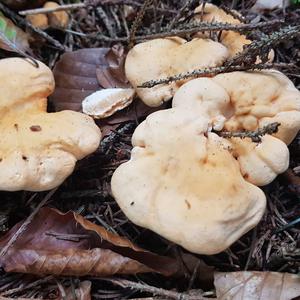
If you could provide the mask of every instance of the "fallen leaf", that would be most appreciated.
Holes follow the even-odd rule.
[[[273,299],[280,300],[290,300],[296,297],[300,296],[300,276],[286,273],[268,272],[253,272],[246,271],[242,272],[222,273],[215,273],[215,279],[214,283],[216,288],[217,298],[219,300],[269,300]]]
[[[73,291],[72,287],[68,288],[66,292],[66,297],[60,299],[63,300],[75,300],[73,299],[80,300],[91,300],[91,282],[89,281],[82,281],[84,282],[80,282],[79,287],[74,290]]]
[[[82,100],[94,92],[104,88],[113,88],[118,87],[123,88],[130,87],[130,84],[127,82],[124,71],[124,64],[125,54],[122,46],[116,45],[111,48],[94,48],[82,49],[72,52],[64,53],[56,64],[53,71],[56,84],[55,90],[50,99],[54,106],[56,111],[68,109],[78,111],[82,110]]]
[[[28,0],[1,0],[4,4],[13,9],[19,10],[22,9],[36,8],[41,6],[48,0],[34,0],[36,1]]]
[[[7,18],[0,12],[0,48],[4,49],[5,50],[19,53],[23,55],[30,49],[27,34],[15,25],[11,20]]]
[[[130,87],[125,77],[124,64],[125,55],[122,47],[117,45],[111,48],[93,48],[83,49],[63,54],[55,66],[53,72],[56,84],[55,92],[50,96],[50,101],[53,105],[56,111],[69,110],[82,111],[82,101],[88,96],[95,92],[104,88],[119,87],[123,88]],[[151,113],[166,107],[166,104],[156,108],[151,108],[147,106],[140,100],[136,100],[129,106],[125,109],[116,113],[109,117],[97,122],[101,129],[103,136],[108,135],[111,131],[116,129],[121,123],[132,121],[137,121]]]
[[[104,228],[85,219],[80,215],[73,212],[69,212],[64,214],[57,210],[45,207],[41,209],[29,225],[26,230],[9,249],[7,254],[0,258],[0,264],[6,272],[15,272],[28,273],[40,275],[52,274],[53,275],[63,275],[84,276],[88,275],[97,276],[109,276],[115,274],[132,274],[150,272],[155,272],[167,275],[175,274],[178,270],[178,265],[175,259],[157,255],[142,249],[136,246],[128,240],[117,235],[109,232]],[[0,248],[4,246],[14,235],[23,222],[19,222],[5,236],[0,239]]]

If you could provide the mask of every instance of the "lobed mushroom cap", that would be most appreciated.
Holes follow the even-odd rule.
[[[132,138],[133,147],[131,159],[117,168],[112,178],[112,192],[121,208],[131,221],[154,231],[189,250],[201,254],[213,254],[223,251],[241,236],[256,225],[262,217],[265,207],[265,196],[257,186],[268,184],[279,174],[287,169],[289,162],[289,153],[286,144],[300,128],[300,114],[299,97],[300,93],[286,77],[276,70],[264,72],[236,72],[218,75],[212,78],[201,78],[192,80],[186,83],[176,92],[171,109],[154,113],[138,126]],[[260,143],[255,143],[249,138],[242,139],[238,138],[223,139],[211,130],[255,130],[265,122],[269,123],[278,121],[284,114],[293,114],[295,122],[283,120],[278,133],[273,136],[265,135]]]
[[[224,88],[231,97],[231,101],[234,105],[234,113],[225,125],[225,130],[235,131],[245,129],[250,130],[254,130],[267,124],[274,122],[278,122],[281,124],[278,131],[274,136],[288,144],[294,139],[300,128],[300,92],[288,78],[280,72],[275,70],[267,70],[259,72],[235,72],[216,75],[212,80]]]
[[[125,214],[131,221],[140,226],[145,227],[182,246],[190,251],[201,254],[214,254],[222,251],[228,247],[242,235],[256,225],[262,217],[265,207],[265,195],[260,189],[244,180],[240,172],[239,165],[229,151],[230,145],[223,139],[212,133],[206,135],[209,119],[190,117],[184,109],[174,108],[169,110],[161,111],[151,114],[136,130],[133,137],[133,148],[131,160],[118,168],[112,176],[112,189],[114,197]]]
[[[195,14],[195,19],[197,20],[211,23],[212,22],[216,22],[234,24],[239,24],[241,23],[238,19],[227,13],[222,9],[214,5],[209,3],[205,3],[204,9],[203,4],[197,7],[194,12]],[[234,31],[222,31],[220,38],[221,43],[229,49],[230,57],[236,56],[235,55],[243,50],[244,45],[250,44],[251,40],[247,39],[246,36]],[[200,32],[197,36],[204,36]]]
[[[208,39],[200,39],[196,38],[189,42],[181,38],[174,38],[156,39],[138,44],[131,49],[126,57],[125,70],[127,78],[136,90],[138,95],[144,103],[150,106],[158,106],[171,99],[176,91],[184,82],[174,82],[167,84],[158,85],[152,88],[138,88],[136,87],[149,80],[165,78],[177,74],[190,71],[201,68],[218,66],[222,64],[229,55],[228,50],[221,44]]]
[[[95,151],[99,145],[101,134],[91,117],[72,111],[64,111],[56,113],[47,113],[47,98],[54,90],[54,79],[51,71],[44,63],[38,62],[38,68],[27,60],[19,58],[8,58],[0,60],[0,79],[2,83],[0,89],[0,119],[1,138],[0,149],[0,190],[14,191],[19,190],[39,191],[51,189],[62,183],[73,171],[76,161]]]

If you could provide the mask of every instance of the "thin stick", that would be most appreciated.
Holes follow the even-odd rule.
[[[135,40],[136,33],[141,24],[142,21],[146,11],[146,8],[151,4],[153,0],[145,0],[142,7],[140,9],[130,29],[129,46],[129,48],[132,48],[134,44]]]
[[[62,5],[56,8],[41,8],[25,10],[19,12],[20,15],[24,16],[28,15],[32,15],[44,13],[44,14],[53,12],[58,11],[74,10],[77,9],[86,8],[89,6],[93,6],[86,3],[77,3],[75,4],[70,4]],[[103,1],[98,4],[105,5],[129,5],[139,7],[143,6],[141,5],[143,4],[133,1],[127,0],[123,0],[115,1],[117,0],[113,0],[109,1]],[[158,8],[156,10],[164,13],[168,13],[175,14],[178,13],[174,10],[170,10]]]
[[[186,10],[187,9],[193,4],[195,0],[186,0],[185,4],[182,6],[178,12],[178,13],[172,20],[169,25],[168,29],[171,30],[174,26],[180,19],[184,14],[184,13]]]
[[[197,69],[189,72],[177,74],[169,77],[156,80],[151,80],[143,83],[137,88],[151,88],[159,84],[167,84],[171,82],[176,81],[182,80],[190,78],[195,78],[201,76],[209,76],[218,74],[223,73],[238,71],[257,70],[288,67],[292,66],[291,64],[281,63],[260,63],[262,64],[242,65],[233,65],[216,67],[200,69]]]
[[[185,293],[180,293],[173,291],[167,290],[160,288],[155,287],[144,283],[139,283],[123,279],[106,279],[104,278],[100,280],[103,280],[108,281],[124,288],[128,288],[150,293],[154,295],[157,295],[169,298],[169,299],[180,300],[201,300],[208,299],[203,297],[200,293],[202,292],[200,291],[199,290],[199,295],[189,295]]]
[[[55,279],[54,278],[52,275],[51,275],[44,278],[38,280],[34,282],[30,283],[25,286],[18,287],[13,289],[11,289],[2,293],[1,294],[0,296],[8,296],[14,294],[18,292],[21,292],[25,290],[30,289],[34,287],[36,287],[40,285],[48,282]]]
[[[250,138],[253,142],[257,143],[261,142],[261,137],[267,134],[272,134],[277,132],[280,125],[280,123],[276,122],[267,125],[262,128],[258,128],[258,129],[254,131],[250,131],[232,132],[227,132],[223,131],[217,132],[218,135],[225,138],[234,138],[236,137],[244,139],[245,138]]]
[[[74,4],[69,4],[63,5],[53,8],[41,8],[25,10],[19,12],[20,15],[24,16],[28,15],[43,14],[59,11],[73,10],[76,9],[85,8],[87,4],[83,3],[76,3]]]
[[[238,32],[243,32],[261,28],[270,27],[284,22],[280,20],[271,20],[273,21],[262,22],[254,24],[236,24],[222,23],[216,22],[212,23],[204,22],[193,24],[190,27],[170,30],[166,29],[162,29],[162,32],[158,33],[149,34],[138,36],[134,36],[134,40],[138,41],[143,40],[162,38],[173,36],[183,36],[201,31],[211,31],[230,30]],[[105,36],[101,34],[96,35],[92,34],[87,37],[96,38],[99,40],[111,42],[114,41],[125,42],[129,39],[126,37],[121,37],[113,39],[109,37]]]
[[[28,226],[32,221],[35,216],[38,212],[42,206],[44,206],[56,191],[58,189],[56,188],[52,190],[51,190],[38,205],[34,210],[28,217],[16,232],[2,249],[0,253],[0,257],[5,256],[10,247],[14,244],[20,235],[25,232]]]

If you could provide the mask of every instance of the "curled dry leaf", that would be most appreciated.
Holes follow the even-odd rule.
[[[105,118],[112,115],[116,112],[123,109],[131,104],[133,100],[134,93],[135,93],[134,89],[108,88],[110,89],[103,89],[92,94],[87,97],[83,100],[82,105],[83,113],[87,114],[96,118]]]
[[[0,12],[0,48],[1,48],[5,50],[19,53],[23,55],[25,54],[23,53],[27,51],[30,49],[28,39],[28,35],[22,30],[15,25],[11,20],[7,18]]]
[[[95,48],[83,49],[63,54],[55,66],[54,70],[54,74],[56,85],[55,91],[50,99],[56,111],[65,110],[69,110],[82,111],[82,102],[85,98],[93,93],[102,89],[115,88],[129,88],[130,86],[126,78],[124,68],[124,63],[125,57],[124,50],[121,46],[117,45],[111,48]],[[119,124],[130,121],[135,121],[146,116],[155,111],[161,109],[161,107],[155,108],[150,108],[141,101],[134,101],[130,106],[116,113],[112,116],[97,122],[101,129],[103,136],[107,135],[113,130],[117,128]]]
[[[289,300],[300,296],[300,276],[286,273],[268,272],[250,272],[246,271],[244,272],[220,273],[215,273],[215,285],[218,300],[241,300],[245,299],[258,300],[268,300],[272,299],[281,300]]]
[[[125,57],[123,47],[118,45],[111,48],[95,48],[83,49],[72,52],[68,52],[62,55],[60,59],[56,64],[53,71],[56,84],[56,88],[54,93],[50,99],[54,105],[56,111],[67,109],[78,111],[81,111],[83,99],[96,91],[105,88],[125,88],[130,87],[126,79],[124,72],[124,61]]]
[[[87,275],[98,276],[109,276],[115,274],[132,274],[150,272],[155,272],[167,275],[171,275],[177,272],[178,266],[175,260],[164,256],[157,255],[137,247],[128,240],[117,235],[109,232],[102,227],[92,223],[76,213],[70,212],[64,214],[57,210],[45,207],[41,209],[34,219],[29,225],[26,230],[16,241],[11,247],[5,256],[0,258],[0,264],[6,272],[15,272],[28,273],[40,275],[50,274],[55,275],[66,275],[83,276]],[[23,223],[24,222],[20,222],[11,229],[0,241],[0,247],[2,247],[9,241]]]

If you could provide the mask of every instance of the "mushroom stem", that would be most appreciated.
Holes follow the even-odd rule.
[[[258,128],[257,130],[253,131],[228,132],[226,131],[217,132],[218,135],[225,138],[229,138],[238,137],[243,139],[244,138],[251,138],[252,142],[260,143],[261,141],[261,137],[267,134],[272,134],[277,132],[280,125],[280,123],[276,122],[274,122],[267,125],[262,128]]]

